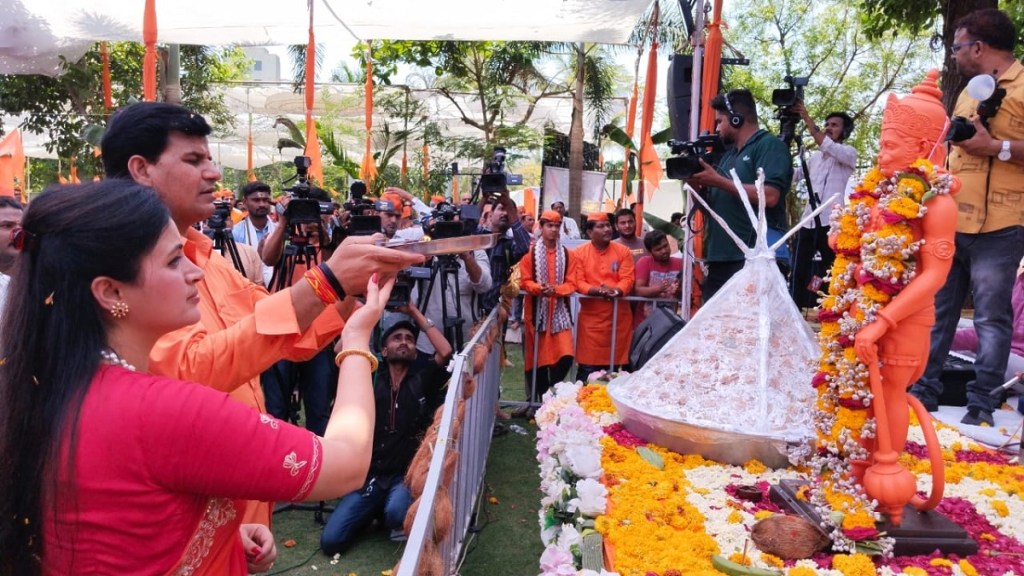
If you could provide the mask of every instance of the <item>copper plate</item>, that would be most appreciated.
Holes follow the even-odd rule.
[[[498,234],[489,234],[485,235],[473,235],[426,241],[415,241],[384,245],[388,248],[430,256],[461,253],[479,249],[486,249],[494,246],[498,238]]]

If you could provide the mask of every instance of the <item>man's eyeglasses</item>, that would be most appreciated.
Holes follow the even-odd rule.
[[[971,46],[975,44],[983,42],[979,40],[974,40],[960,43],[955,43],[951,45],[951,53],[956,54],[960,49]]]

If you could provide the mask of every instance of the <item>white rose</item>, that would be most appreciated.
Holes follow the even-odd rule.
[[[568,466],[573,473],[582,478],[599,478],[602,472],[601,459],[601,452],[599,448],[595,449],[594,447],[578,445],[567,447],[565,454]]]

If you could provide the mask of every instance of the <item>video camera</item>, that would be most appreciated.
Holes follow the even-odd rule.
[[[343,204],[343,209],[351,214],[346,231],[347,235],[356,236],[367,236],[381,232],[382,225],[380,216],[375,214],[371,215],[365,213],[369,211],[376,211],[377,207],[373,201],[365,198],[367,190],[365,183],[356,179],[350,186],[350,195],[349,200]]]
[[[447,202],[440,202],[432,212],[425,231],[433,240],[465,236],[472,234],[481,216],[481,208],[477,205],[473,204],[457,206]]]
[[[206,229],[211,230],[224,230],[231,217],[232,205],[232,201],[225,199],[221,199],[213,201],[214,209],[214,213],[206,220]]]
[[[390,310],[394,310],[402,306],[411,302],[412,296],[412,289],[417,281],[430,279],[431,273],[431,269],[428,267],[410,267],[398,273],[390,295],[385,307]]]
[[[996,87],[988,98],[979,102],[976,111],[980,121],[988,130],[988,122],[999,110],[1007,91],[1003,88]],[[946,141],[959,142],[969,139],[975,135],[977,130],[970,119],[960,116],[954,116],[951,120],[949,129],[946,136]]]
[[[333,205],[329,202],[321,202],[309,197],[311,187],[308,181],[308,171],[312,160],[307,156],[296,156],[294,160],[297,182],[283,191],[289,193],[290,199],[284,213],[290,225],[321,223],[321,215],[333,214]]]
[[[685,141],[669,140],[668,144],[675,157],[666,159],[666,173],[670,179],[684,180],[703,170],[700,159],[710,165],[716,164],[725,149],[720,136],[704,132],[695,141]]]
[[[480,181],[480,191],[485,194],[500,193],[507,189],[507,181],[504,169],[506,154],[506,149],[495,145],[491,161],[485,164]]]
[[[799,114],[793,110],[793,106],[804,98],[804,87],[808,85],[809,77],[795,77],[788,75],[783,80],[788,84],[789,88],[775,89],[772,93],[772,104],[777,107],[776,116],[780,123],[779,138],[789,145],[792,141],[795,135],[796,126],[800,119]]]

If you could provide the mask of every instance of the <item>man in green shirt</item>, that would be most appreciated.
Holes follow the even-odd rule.
[[[710,103],[715,112],[715,124],[727,150],[714,168],[701,160],[702,170],[689,178],[686,182],[701,192],[711,208],[725,220],[733,232],[751,247],[755,241],[755,231],[732,180],[730,170],[735,169],[742,183],[745,193],[756,210],[758,200],[755,184],[758,168],[763,169],[765,176],[764,187],[766,216],[769,227],[780,231],[788,228],[785,205],[785,196],[790,188],[793,172],[792,159],[787,145],[777,137],[760,128],[754,99],[748,90],[738,89],[716,96]],[[744,264],[744,255],[716,221],[708,219],[705,241],[705,260],[708,270],[702,289],[705,304]]]

